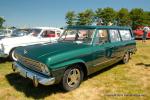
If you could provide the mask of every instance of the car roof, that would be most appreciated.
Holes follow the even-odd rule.
[[[67,26],[64,28],[71,29],[99,29],[103,28],[108,29],[131,29],[131,27],[125,26],[86,26],[82,25],[84,26],[80,25],[82,26]]]
[[[37,29],[41,29],[46,30],[47,29],[58,30],[62,30],[60,28],[52,27],[34,27],[31,29],[35,29],[33,28]]]

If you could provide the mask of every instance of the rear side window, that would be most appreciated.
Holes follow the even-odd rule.
[[[132,39],[130,30],[119,30],[121,37],[123,41],[131,40]]]
[[[100,29],[102,30],[98,30],[98,32],[96,36],[96,41],[95,39],[96,42],[94,43],[99,44],[103,44],[108,42],[108,34],[106,29]]]
[[[118,30],[109,30],[110,38],[111,43],[112,42],[116,42],[121,41],[120,36]]]
[[[43,32],[42,36],[45,37],[55,37],[55,31],[47,30]]]

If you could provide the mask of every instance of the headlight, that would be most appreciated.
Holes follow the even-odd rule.
[[[40,65],[42,72],[47,74],[50,75],[50,73],[48,67],[44,64],[40,63]]]

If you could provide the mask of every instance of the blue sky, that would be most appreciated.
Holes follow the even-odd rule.
[[[94,11],[98,8],[112,7],[113,8],[116,10],[118,10],[121,8],[126,8],[130,10],[133,8],[141,8],[146,11],[150,11],[150,0],[0,0],[0,16],[4,17],[6,20],[7,21],[3,24],[6,26],[26,27],[45,26],[51,26],[58,27],[65,26],[65,15],[67,11],[71,11],[80,12],[88,8],[94,10]]]

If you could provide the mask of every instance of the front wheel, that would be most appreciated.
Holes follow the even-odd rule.
[[[125,64],[129,62],[130,56],[129,52],[126,52],[124,55],[123,59],[122,60],[123,63]]]
[[[64,73],[64,75],[62,81],[62,86],[65,91],[70,91],[77,88],[77,86],[78,88],[83,79],[83,72],[81,68],[77,66],[72,66],[71,68],[67,69]]]

